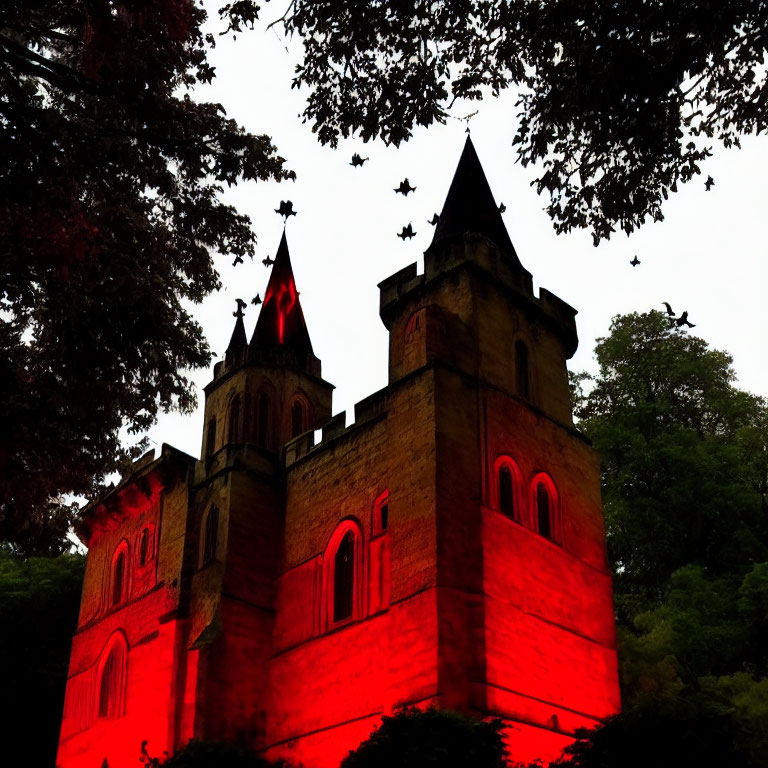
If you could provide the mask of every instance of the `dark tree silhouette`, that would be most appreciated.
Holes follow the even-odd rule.
[[[605,2],[576,0],[419,0],[409,3],[341,2],[334,0],[292,0],[283,19],[286,31],[302,36],[304,53],[294,84],[310,88],[305,115],[323,143],[333,144],[354,132],[366,140],[376,137],[398,144],[411,136],[414,126],[444,121],[449,105],[456,99],[477,99],[519,85],[519,123],[514,141],[522,164],[544,161],[536,186],[551,197],[548,210],[558,232],[589,226],[597,243],[619,227],[630,233],[648,217],[659,221],[666,196],[700,172],[700,162],[709,155],[711,140],[737,146],[742,134],[764,131],[768,117],[768,91],[765,87],[764,54],[768,40],[768,7],[759,0],[676,0]]]
[[[214,38],[200,30],[207,13],[193,0],[135,0],[121,3],[72,0],[34,3],[11,0],[0,8],[0,273],[0,537],[22,552],[59,551],[73,511],[59,500],[63,492],[93,493],[95,480],[118,467],[124,452],[117,437],[121,426],[139,434],[152,424],[159,408],[189,410],[195,401],[184,369],[208,365],[211,356],[200,329],[183,302],[198,302],[219,284],[210,253],[215,250],[236,258],[253,253],[254,238],[248,218],[219,201],[221,189],[242,179],[281,179],[289,176],[268,137],[249,134],[226,117],[220,104],[196,103],[185,91],[196,83],[209,83],[214,74],[205,57]],[[241,7],[233,26],[253,19],[256,10]]]

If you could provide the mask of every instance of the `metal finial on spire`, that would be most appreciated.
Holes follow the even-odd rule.
[[[297,212],[293,208],[293,204],[291,200],[281,201],[278,209],[274,210],[283,217],[285,223],[289,216],[295,216]]]
[[[246,302],[239,298],[236,298],[236,311],[232,313],[234,317],[238,318],[242,318],[244,315],[243,311],[247,305]]]
[[[479,110],[475,110],[475,111],[465,116],[461,117],[457,117],[456,119],[466,123],[465,133],[471,134],[470,125],[470,120],[478,114]]]

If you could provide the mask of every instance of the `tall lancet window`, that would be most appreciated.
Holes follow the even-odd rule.
[[[240,442],[240,395],[235,395],[231,401],[229,413],[228,438],[230,444]]]
[[[549,491],[543,482],[538,482],[536,490],[537,522],[539,534],[549,539],[552,539],[552,518],[553,506]]]
[[[210,509],[205,521],[204,538],[202,565],[209,563],[216,559],[218,538],[219,511],[215,506]]]
[[[526,399],[530,399],[530,383],[529,356],[527,347],[523,341],[519,340],[515,344],[515,389],[517,394]]]
[[[260,448],[269,448],[269,430],[270,408],[270,400],[269,396],[265,391],[260,391],[257,397],[257,443]]]
[[[352,531],[347,531],[341,541],[334,557],[333,621],[337,622],[351,617],[353,610],[354,580],[354,556],[355,538]]]
[[[499,511],[511,519],[515,519],[513,478],[511,468],[506,464],[502,464],[499,470],[498,480],[499,482]]]
[[[124,640],[119,638],[114,641],[106,659],[101,669],[98,691],[98,718],[116,718],[124,715],[125,703],[125,688],[127,668],[127,654]]]
[[[295,437],[304,432],[305,430],[305,420],[303,403],[299,400],[295,400],[291,408],[291,437]]]

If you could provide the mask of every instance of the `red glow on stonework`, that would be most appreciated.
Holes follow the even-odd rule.
[[[295,305],[297,300],[297,292],[292,278],[287,284],[282,284],[277,287],[276,292],[277,329],[279,343],[284,344],[285,326],[285,321]],[[264,301],[264,308],[275,296],[275,289],[269,289],[266,294]]]

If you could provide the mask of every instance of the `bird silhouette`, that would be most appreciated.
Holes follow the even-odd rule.
[[[503,214],[506,210],[506,206],[503,202],[499,204],[498,209],[500,214]]]
[[[282,216],[283,216],[286,221],[289,216],[295,216],[297,212],[293,210],[293,205],[292,201],[288,200],[289,201],[281,201],[278,209],[274,210]]]
[[[266,258],[262,260],[263,264],[268,267],[274,264],[274,259],[271,259],[268,255]]]
[[[358,153],[354,153],[351,160],[350,165],[354,167],[362,166],[370,158],[362,158]]]
[[[678,328],[684,325],[691,328],[697,327],[688,321],[688,312],[684,311],[679,318],[676,319],[675,322]]]
[[[636,254],[630,262],[630,264],[634,267],[641,263]]]
[[[233,314],[234,317],[243,317],[243,309],[247,306],[246,302],[239,298],[235,299],[237,307],[236,310]]]
[[[666,302],[662,302],[666,308],[667,315],[670,317],[674,317],[674,312],[671,307],[669,303],[665,301]]]
[[[711,175],[709,175],[705,183],[705,187],[706,191],[710,191],[711,187],[715,185],[715,182]]]
[[[403,227],[401,232],[396,235],[404,241],[406,238],[410,239],[414,237],[416,233],[413,231],[411,223],[407,227]]]
[[[434,212],[432,219],[427,222],[433,226],[434,226],[438,223],[440,218],[438,214]]]
[[[262,303],[262,298],[261,300],[260,294],[256,293],[258,294],[251,300],[251,304],[255,306],[256,306]]]
[[[407,177],[402,181],[401,180],[399,187],[394,189],[395,193],[400,193],[407,196],[409,192],[416,190],[416,187],[412,187]]]
[[[239,264],[243,263],[243,257],[237,254],[232,264],[233,267]]]

